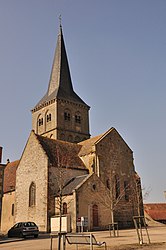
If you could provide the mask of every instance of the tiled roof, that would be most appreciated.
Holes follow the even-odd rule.
[[[18,160],[8,163],[6,167],[5,166],[4,175],[4,180],[3,191],[4,193],[15,190],[16,180],[16,172],[19,162],[19,160]]]
[[[63,189],[62,194],[63,195],[67,195],[72,194],[72,193],[78,186],[79,185],[89,176],[91,176],[87,174],[87,175],[78,176],[74,177],[69,181],[67,183]]]
[[[162,220],[166,220],[166,203],[150,203],[148,204],[144,204],[144,209],[147,214],[154,220],[158,221]]]
[[[57,164],[58,161],[57,156],[58,155],[60,163],[64,166],[80,169],[86,169],[85,165],[84,164],[78,155],[81,148],[81,146],[77,144],[63,141],[59,140],[52,139],[38,135],[36,133],[36,136],[42,146],[48,157],[51,164]]]
[[[91,138],[84,141],[79,142],[78,145],[81,145],[82,147],[79,153],[79,156],[82,156],[90,153],[93,152],[93,146],[97,140],[98,140],[104,135],[102,134]]]

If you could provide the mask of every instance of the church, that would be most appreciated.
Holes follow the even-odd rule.
[[[8,163],[4,172],[4,180],[1,221],[1,231],[5,232],[15,223],[22,221],[33,221],[39,226],[39,230],[43,232],[50,232],[54,223],[58,223],[57,219],[61,213],[64,220],[66,220],[66,230],[70,232],[79,232],[80,220],[85,220],[84,226],[89,230],[102,230],[108,228],[108,224],[116,222],[122,228],[131,227],[133,224],[133,216],[141,215],[143,212],[143,207],[140,178],[136,172],[133,160],[133,152],[116,129],[112,127],[107,131],[95,137],[90,137],[89,124],[89,111],[90,107],[77,95],[73,87],[63,35],[62,26],[60,25],[56,48],[49,82],[47,92],[38,102],[31,111],[32,113],[32,129],[20,159],[14,162]]]

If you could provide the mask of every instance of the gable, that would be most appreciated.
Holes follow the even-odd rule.
[[[122,137],[115,128],[111,127],[113,128],[111,128],[98,139],[95,143],[95,145],[99,145],[98,144],[103,142],[104,141],[108,139],[112,139],[111,140],[115,145],[115,143],[117,144],[121,144],[121,145],[123,144],[126,149],[127,149],[132,152],[132,151],[128,145],[127,144]],[[112,142],[111,144],[113,145]]]
[[[22,161],[26,161],[27,163],[30,162],[31,164],[31,168],[33,164],[34,166],[35,164],[35,162],[39,161],[40,157],[44,154],[46,158],[47,156],[44,151],[39,142],[37,139],[37,138],[33,130],[32,130],[25,146],[23,152],[21,156],[20,163],[21,166],[22,162]],[[18,170],[20,167],[19,165]]]
[[[120,135],[117,131],[116,129],[112,128],[110,130],[106,132],[103,136],[99,138],[99,140],[95,142],[96,155],[101,158],[101,157],[107,159],[107,158],[111,160],[115,159],[116,160],[120,158],[125,158],[127,157],[132,159],[132,151],[127,144]]]
[[[108,138],[112,140],[113,143],[113,140],[115,145],[115,143],[120,144],[124,144],[124,147],[130,151],[131,151],[132,154],[132,151],[124,140],[115,128],[112,127],[107,131],[104,133],[97,136],[91,138],[87,140],[85,140],[77,144],[82,146],[79,153],[79,156],[84,156],[94,152],[97,145],[102,145],[102,144],[106,145],[105,143],[109,141]]]

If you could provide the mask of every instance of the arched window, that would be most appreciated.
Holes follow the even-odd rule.
[[[38,119],[38,126],[42,126],[43,124],[43,118],[42,117]]]
[[[29,188],[29,207],[35,206],[36,202],[36,186],[34,182],[32,182]]]
[[[64,112],[64,120],[66,121],[70,121],[71,119],[71,115],[69,110],[67,108]]]
[[[63,204],[63,214],[67,214],[67,203],[65,201]]]
[[[115,178],[115,190],[116,200],[120,195],[120,180],[118,175],[116,175]]]
[[[68,137],[68,141],[71,142],[73,141],[73,139],[72,135],[69,135]]]
[[[62,133],[60,136],[60,140],[63,140],[64,142],[65,138],[65,134]]]
[[[125,199],[127,201],[129,201],[129,185],[127,181],[124,181],[124,185]]]
[[[81,115],[78,111],[75,115],[75,123],[80,124],[81,124]]]
[[[48,115],[47,113],[46,120],[47,122],[51,121],[51,113],[49,113]]]

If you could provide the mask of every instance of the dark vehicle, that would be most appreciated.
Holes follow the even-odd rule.
[[[23,237],[25,238],[27,236],[35,236],[33,237],[37,238],[39,233],[38,226],[33,222],[18,222],[20,223],[16,223],[8,232],[8,237]]]

